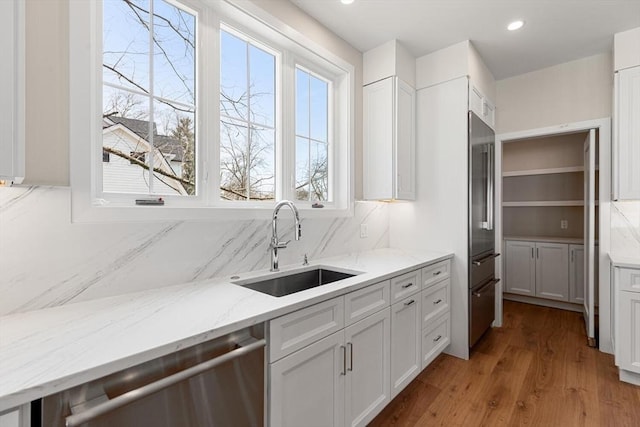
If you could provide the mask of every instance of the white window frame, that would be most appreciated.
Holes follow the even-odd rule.
[[[311,203],[295,201],[294,176],[295,121],[293,117],[278,117],[284,106],[277,104],[276,130],[283,134],[276,138],[276,152],[283,169],[279,175],[292,183],[276,182],[276,200],[293,199],[301,210],[302,217],[352,216],[354,207],[355,67],[250,2],[195,0],[179,0],[199,15],[196,58],[197,67],[196,122],[196,162],[198,196],[165,196],[166,206],[136,206],[131,197],[103,199],[98,192],[96,166],[102,167],[102,131],[101,127],[102,107],[102,1],[72,1],[69,8],[70,28],[70,176],[72,195],[72,222],[199,220],[218,220],[268,218],[276,202],[220,201],[218,191],[201,191],[206,186],[219,186],[219,78],[209,78],[219,74],[219,55],[199,55],[206,49],[219,53],[219,31],[221,22],[277,50],[282,49],[282,71],[278,77],[281,89],[276,95],[279,104],[295,106],[295,87],[285,87],[285,82],[294,82],[296,63],[333,82],[332,106],[334,126],[330,129],[334,143],[332,178],[334,183],[333,202],[320,209],[311,208]]]

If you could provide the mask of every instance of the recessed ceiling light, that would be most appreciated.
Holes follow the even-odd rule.
[[[351,4],[355,1],[353,0],[341,0],[342,3],[346,5],[349,4]]]
[[[511,22],[507,27],[507,29],[510,31],[514,31],[519,29],[523,27],[524,25],[524,21],[520,20],[518,20]]]

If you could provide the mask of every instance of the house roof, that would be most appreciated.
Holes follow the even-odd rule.
[[[168,135],[161,135],[157,133],[157,126],[155,122],[153,125],[153,139],[154,145],[159,151],[165,155],[172,155],[171,161],[181,162],[183,158],[184,148],[180,141]],[[107,116],[103,123],[103,129],[111,126],[115,124],[121,124],[134,133],[149,142],[149,122],[145,120],[141,120],[116,116]]]

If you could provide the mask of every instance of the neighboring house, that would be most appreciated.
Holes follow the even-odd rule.
[[[183,148],[180,141],[165,135],[158,135],[155,122],[153,128],[153,140],[154,148],[152,149],[149,140],[149,122],[140,120],[112,116],[103,118],[103,192],[149,193],[149,171],[131,159],[135,159],[144,163],[148,163],[148,156],[152,154],[154,167],[171,176],[182,178],[182,166]],[[188,195],[182,183],[178,180],[156,172],[154,183],[154,193],[173,195]]]

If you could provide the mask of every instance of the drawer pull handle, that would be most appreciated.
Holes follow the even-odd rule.
[[[435,272],[434,271],[433,276],[435,276],[440,275],[442,271],[439,270]]]
[[[415,303],[415,300],[410,300],[412,301],[407,302],[403,305],[408,306],[409,306]]]
[[[414,285],[413,284],[412,282],[409,283],[402,286],[403,289],[406,289]]]
[[[438,305],[439,304],[442,302],[442,299],[438,299],[438,300],[433,302],[434,305]]]
[[[434,342],[438,342],[442,337],[443,336],[439,335],[437,337],[433,339]]]

